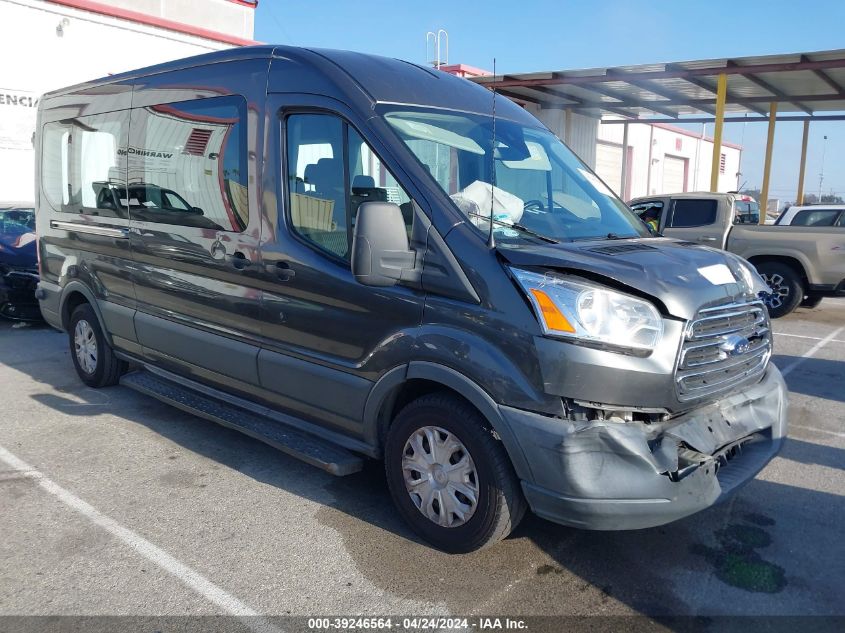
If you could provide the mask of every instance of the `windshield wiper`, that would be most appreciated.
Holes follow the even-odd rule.
[[[505,222],[500,220],[492,219],[492,223],[502,226],[515,229],[525,234],[549,243],[560,244],[559,240],[550,237],[533,231],[518,223],[513,223]],[[470,212],[469,215],[483,219],[487,221],[491,221],[490,216]]]

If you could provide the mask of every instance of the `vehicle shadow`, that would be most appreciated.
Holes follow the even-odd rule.
[[[800,372],[792,372],[786,378],[789,390],[793,392],[834,401],[845,402],[845,361],[816,358],[804,358],[788,355],[776,354],[771,358],[779,368],[783,369],[800,360]]]
[[[821,445],[803,441],[790,436],[780,454],[783,458],[809,465],[818,465],[841,470],[845,470],[845,450],[830,446]]]
[[[716,613],[813,613],[834,607],[784,601],[782,593],[790,580],[812,586],[811,576],[805,578],[804,565],[829,558],[836,529],[806,519],[822,507],[829,516],[845,516],[845,497],[757,480],[748,485],[733,502],[661,528],[624,532],[589,532],[555,525],[529,514],[512,536],[496,546],[471,554],[455,556],[435,551],[417,539],[393,510],[381,464],[369,461],[362,472],[336,479],[239,433],[195,417],[122,387],[92,390],[77,381],[67,352],[56,351],[65,341],[51,340],[37,362],[7,342],[9,332],[0,331],[0,360],[45,386],[45,392],[31,395],[38,402],[71,417],[108,413],[149,429],[185,449],[261,482],[320,504],[316,520],[341,536],[345,551],[368,581],[388,594],[423,604],[442,604],[453,614],[512,615],[559,614],[580,615],[641,613],[653,617],[698,615],[714,608]],[[838,459],[827,448],[799,442],[789,459],[830,465]],[[770,544],[786,540],[791,532],[801,533],[802,547],[782,545],[765,552]],[[843,586],[845,573],[833,569],[824,582],[829,587]],[[751,580],[732,571],[737,564],[752,568]],[[174,463],[163,461],[161,483],[166,483]],[[242,539],[231,540],[246,549],[251,545]]]

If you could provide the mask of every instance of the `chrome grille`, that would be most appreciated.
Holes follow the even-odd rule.
[[[735,385],[763,372],[771,354],[772,341],[767,310],[761,301],[735,303],[702,309],[688,325],[679,358],[676,374],[676,382],[679,400],[685,401],[713,395],[732,389]]]

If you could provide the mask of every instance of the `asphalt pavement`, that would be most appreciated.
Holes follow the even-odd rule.
[[[826,299],[816,310],[800,310],[776,322],[775,362],[784,371],[791,391],[789,440],[781,455],[729,502],[665,527],[629,532],[588,532],[558,526],[529,515],[508,540],[477,553],[459,556],[438,553],[416,539],[394,512],[379,463],[354,476],[335,478],[249,438],[120,387],[97,390],[85,387],[74,374],[65,336],[45,326],[14,327],[5,321],[0,329],[0,615],[245,615],[249,616],[382,615],[643,615],[653,616],[784,615],[845,615],[845,558],[842,542],[845,513],[845,300]]]

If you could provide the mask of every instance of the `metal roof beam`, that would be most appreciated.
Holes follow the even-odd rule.
[[[659,85],[652,81],[648,81],[640,80],[630,81],[624,78],[624,74],[620,73],[612,73],[619,76],[621,81],[624,81],[629,84],[662,97],[671,101],[680,101],[685,99],[685,95]],[[696,106],[696,109],[715,115],[715,108],[711,106],[703,105]],[[595,87],[591,86],[588,90],[595,90]]]
[[[568,102],[557,105],[571,106],[574,105],[583,105],[585,100],[542,86],[535,86],[537,87],[525,88],[532,91],[537,92],[561,99],[564,99]]]
[[[828,75],[827,73],[819,69],[812,70],[812,72],[829,86],[839,96],[845,97],[845,89]],[[805,55],[801,55],[801,62],[810,62],[809,58]]]
[[[549,101],[497,88],[496,93],[505,97],[518,102],[527,103],[531,103],[542,107],[551,105]],[[574,106],[571,104],[559,103],[554,105],[559,105],[566,109],[576,109],[587,108],[592,109],[593,106],[588,105],[580,106]],[[631,121],[631,113],[619,110],[614,113],[627,118],[625,119]],[[600,119],[601,115],[589,114],[583,114],[591,118]]]
[[[811,121],[815,122],[830,121],[845,121],[845,114],[823,115],[813,114],[815,115],[779,115],[775,118],[779,122],[792,122]],[[664,123],[670,124],[689,123],[713,123],[716,117],[688,117],[680,119],[664,119],[660,118],[642,119],[635,121],[628,121],[628,123],[639,123],[643,124]],[[769,117],[755,116],[753,117],[726,117],[723,123],[752,123],[763,122],[768,123]],[[602,120],[602,124],[621,124],[627,122],[609,119],[607,120]]]
[[[624,102],[630,98],[630,96],[620,92],[602,86],[600,87],[593,85],[589,87],[583,87],[582,89],[615,99],[620,102]],[[658,105],[648,102],[637,100],[638,106],[666,116],[677,117],[678,113]]]
[[[804,112],[811,115],[813,111],[800,102],[790,100],[790,96],[753,74],[740,73],[742,77],[761,88],[769,92],[783,102],[792,103]],[[728,67],[744,68],[732,60],[728,60]]]
[[[696,77],[683,77],[685,81],[703,89],[709,91],[715,95],[717,94],[717,86],[712,86],[706,82]],[[749,105],[743,104],[749,109],[761,115],[766,115],[767,113],[765,109]],[[737,103],[738,97],[729,90],[727,93],[727,103]],[[677,68],[672,64],[667,64],[666,69],[672,69]]]
[[[553,102],[549,100],[525,95],[511,91],[499,89],[497,87],[497,92],[509,98],[542,106],[559,106],[564,108],[579,109],[601,109],[624,117],[627,119],[636,119],[638,115],[612,107],[616,104],[605,104],[602,102],[594,102],[586,100],[541,86],[533,86],[525,89],[529,90],[561,99],[566,99],[568,102]],[[637,106],[626,106],[629,107],[639,107]],[[674,112],[670,115],[674,116]]]
[[[562,99],[568,99],[567,103],[554,103],[553,105],[567,108],[578,109],[602,109],[627,118],[637,118],[637,115],[612,107],[616,104],[606,104],[603,102],[598,102],[590,101],[548,88],[539,86],[526,89]],[[551,105],[550,101],[540,102],[540,105]]]
[[[768,104],[774,101],[782,101],[776,98],[768,96],[742,97],[733,96],[729,94],[727,98],[727,105],[739,105],[755,111],[763,109],[756,106],[756,104]],[[680,107],[686,106],[698,109],[700,105],[714,104],[715,99],[683,99],[675,101],[661,101],[661,106]],[[823,94],[824,95],[794,95],[789,97],[789,101],[813,102],[840,101],[841,97]],[[617,107],[650,107],[634,100],[612,104]],[[767,117],[769,113],[764,110],[763,112],[756,112]]]
[[[645,71],[615,74],[558,76],[550,78],[518,79],[504,80],[497,82],[484,80],[477,82],[489,86],[494,83],[500,87],[512,87],[519,86],[567,84],[579,85],[604,82],[679,78],[686,79],[704,76],[715,77],[722,73],[729,74],[784,72],[806,70],[810,71],[841,68],[845,68],[845,58],[815,61],[810,60],[788,63],[779,63],[757,64],[737,67],[719,66],[687,69],[675,64],[667,64],[665,71]]]
[[[617,109],[618,104],[584,99],[559,90],[546,87],[531,87],[530,90],[538,91],[547,94],[570,100],[581,107],[594,108],[598,108],[628,117],[635,116],[639,116],[631,113],[625,113]],[[638,101],[631,101],[624,107],[639,107],[666,116],[677,117],[677,113],[669,109],[658,107],[646,102]],[[592,86],[589,90],[617,100],[622,103],[629,96],[606,89],[596,90]]]
[[[538,105],[543,105],[547,103],[538,98],[535,98],[528,96],[516,93],[503,89],[497,88],[496,91],[499,94],[516,101],[531,103]]]

